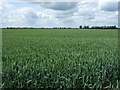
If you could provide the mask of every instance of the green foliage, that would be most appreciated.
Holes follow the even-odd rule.
[[[77,29],[73,30],[67,30],[43,29],[45,30],[39,29],[26,29],[21,30],[17,29],[18,30],[3,30],[3,53],[2,57],[3,63],[3,88],[58,88],[118,88],[119,83],[118,78],[118,58],[117,37],[117,30],[81,30]]]

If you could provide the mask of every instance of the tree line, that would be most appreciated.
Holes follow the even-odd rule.
[[[93,27],[87,26],[82,26],[82,25],[78,27],[81,29],[119,29],[115,26],[91,26]]]
[[[38,28],[37,26],[37,28],[31,27],[12,27],[2,28],[5,29],[118,29],[118,27],[114,26],[84,26],[80,25],[79,28],[65,27],[56,27],[50,28],[42,27]]]

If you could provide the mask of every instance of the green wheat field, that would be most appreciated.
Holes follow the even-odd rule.
[[[38,29],[3,29],[2,32],[2,67],[3,88],[59,88],[113,88],[118,88],[119,86],[118,73],[118,30],[112,29],[97,29],[95,30],[89,29]]]

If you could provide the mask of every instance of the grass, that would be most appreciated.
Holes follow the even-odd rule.
[[[89,30],[69,29],[71,30],[51,29],[18,29],[16,30],[3,30],[3,47],[2,52],[3,52],[2,56],[3,64],[3,75],[2,73],[3,79],[3,88],[58,88],[119,88],[118,73],[118,35],[117,30]]]

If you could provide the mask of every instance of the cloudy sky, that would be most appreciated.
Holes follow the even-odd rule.
[[[0,18],[1,16],[0,21],[0,26],[5,27],[78,27],[81,25],[88,25],[93,26],[97,25],[101,26],[106,25],[114,25],[118,26],[118,0],[114,0],[114,2],[113,2],[109,0],[94,0],[90,1],[84,0],[79,0],[79,2],[39,2],[34,2],[37,0],[32,0],[26,1],[28,0],[22,0],[22,1],[15,2],[17,1],[9,2],[0,2],[0,13],[1,11]]]

